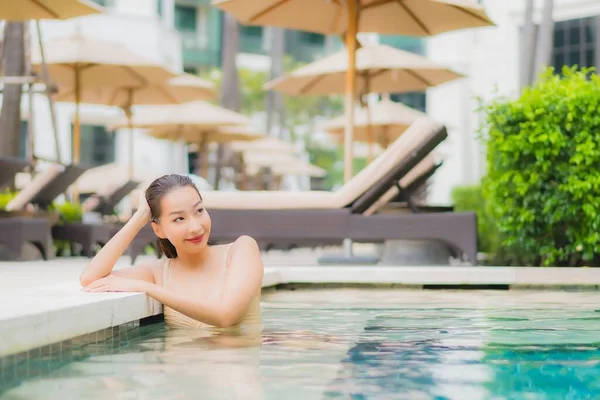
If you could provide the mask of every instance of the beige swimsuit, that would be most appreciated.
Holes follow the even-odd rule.
[[[214,328],[213,326],[196,320],[181,313],[165,305],[163,306],[164,320],[169,327],[203,328],[201,327]],[[260,324],[261,319],[260,312],[260,291],[259,294],[254,297],[246,314],[236,326],[250,324]],[[165,261],[163,268],[163,287],[167,287],[169,268],[171,259],[167,258]],[[228,245],[225,254],[223,266],[220,277],[221,283],[221,288],[226,273],[228,257],[231,245]],[[221,294],[218,292],[217,296]]]

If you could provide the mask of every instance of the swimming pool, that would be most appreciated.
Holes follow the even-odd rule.
[[[162,323],[136,327],[126,334],[78,347],[63,346],[60,351],[25,360],[15,369],[1,368],[0,399],[201,399],[473,399],[591,399],[600,397],[600,353],[598,349],[600,325],[600,294],[595,292],[471,291],[369,290],[345,289],[279,291],[263,295],[263,319],[262,346],[257,346],[253,335],[209,335],[183,330],[168,330]]]

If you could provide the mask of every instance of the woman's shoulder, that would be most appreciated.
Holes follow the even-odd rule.
[[[252,237],[248,235],[243,235],[239,237],[236,240],[230,244],[233,246],[242,247],[248,246],[249,247],[254,247],[258,248],[258,244],[256,240]]]
[[[237,251],[246,252],[253,252],[255,251],[260,252],[259,246],[257,242],[253,237],[246,235],[242,235],[234,241],[229,244],[229,250],[239,252]]]
[[[240,255],[244,257],[249,257],[256,256],[260,257],[260,250],[259,246],[257,242],[253,237],[246,235],[242,235],[228,245],[228,252],[230,257],[235,254]]]

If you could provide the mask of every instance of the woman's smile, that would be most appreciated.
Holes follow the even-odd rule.
[[[187,241],[196,244],[201,243],[204,237],[204,235],[199,235],[189,239],[184,239]]]

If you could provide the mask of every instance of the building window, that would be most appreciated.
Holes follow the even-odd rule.
[[[247,26],[241,25],[240,28],[240,35],[257,38],[262,38],[263,32],[263,28],[259,26]]]
[[[113,6],[113,0],[91,0],[99,5],[105,7],[109,7]]]
[[[390,95],[390,99],[396,102],[403,103],[405,105],[413,108],[426,114],[426,94],[423,92],[412,92],[408,93],[396,94]]]
[[[554,28],[554,38],[552,57],[552,65],[556,72],[560,72],[564,66],[568,66],[591,67],[595,65],[595,48],[598,35],[595,32],[595,17],[584,18],[565,21],[556,22]]]
[[[81,125],[81,137],[80,164],[92,167],[110,163],[115,161],[115,135],[107,132],[104,126],[98,125]]]
[[[413,37],[393,35],[380,35],[379,42],[396,48],[414,53],[421,55],[425,55],[425,43],[423,38],[417,37]]]
[[[260,54],[264,54],[265,50],[263,44],[263,28],[258,26],[246,26],[242,25],[239,32],[240,36],[239,41],[240,39],[239,47],[241,52],[245,53]]]
[[[313,45],[317,45],[321,46],[324,45],[325,41],[325,36],[320,34],[309,32],[299,32],[299,38],[302,42]]]
[[[174,23],[177,30],[187,32],[195,32],[197,29],[197,8],[188,6],[175,5],[174,16]]]

